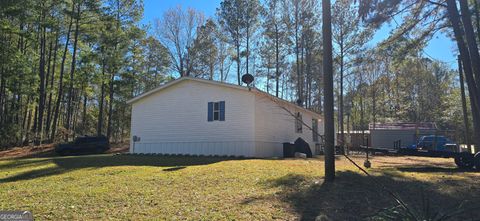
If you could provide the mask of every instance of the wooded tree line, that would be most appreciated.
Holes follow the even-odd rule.
[[[450,36],[451,28],[445,7],[438,7],[443,3],[416,1],[407,2],[395,1],[393,5],[385,1],[369,1],[337,0],[332,6],[332,35],[334,54],[335,106],[338,131],[369,129],[367,124],[375,122],[436,122],[442,130],[448,130],[461,142],[465,142],[465,130],[457,70],[451,70],[452,62],[446,63],[430,58],[423,50],[435,33],[442,31]],[[223,0],[215,16],[207,19],[199,12],[192,9],[183,10],[179,7],[165,13],[164,18],[157,21],[155,28],[160,40],[167,47],[172,58],[178,60],[172,70],[182,76],[189,75],[240,84],[240,76],[249,72],[256,77],[255,85],[273,95],[295,102],[300,99],[302,105],[319,112],[323,112],[322,67],[321,16],[320,1],[308,0]],[[386,40],[377,44],[370,44],[373,36],[383,23],[392,23],[404,19]],[[469,10],[478,14],[473,1]],[[174,32],[182,29],[200,31],[194,31]],[[367,6],[371,7],[366,15],[365,11]],[[179,34],[172,37],[171,33]]]
[[[460,84],[466,83],[466,90],[460,90],[461,97],[465,97],[464,93],[468,93],[468,99],[462,99],[463,105],[456,104],[452,106],[457,107],[470,107],[464,110],[465,116],[463,131],[468,131],[473,125],[473,129],[471,137],[474,143],[480,144],[480,57],[478,43],[480,40],[480,14],[479,2],[476,0],[465,0],[411,1],[365,0],[360,2],[359,12],[363,20],[375,27],[380,27],[383,23],[393,21],[397,22],[395,18],[396,15],[403,14],[403,21],[396,30],[394,30],[391,37],[385,41],[384,45],[390,45],[402,38],[408,37],[406,45],[401,50],[406,51],[413,48],[420,48],[437,32],[442,31],[448,34],[456,44],[459,56],[459,64],[462,75]],[[429,93],[431,100],[437,100],[437,94]],[[442,118],[453,119],[458,117],[446,114]],[[468,138],[468,133],[463,133],[465,142],[469,143]],[[416,118],[424,116],[417,110]],[[449,99],[442,104],[448,104],[453,100]],[[448,112],[449,110],[452,115],[452,109],[440,109]],[[419,103],[418,107],[425,107]],[[418,99],[422,94],[418,94]],[[461,127],[458,123],[456,127]]]
[[[2,1],[0,7],[0,22],[1,26],[0,39],[0,61],[0,142],[1,146],[23,145],[32,142],[36,144],[65,140],[82,134],[103,134],[114,140],[119,140],[129,136],[129,108],[125,101],[135,95],[152,88],[167,80],[165,73],[169,61],[165,47],[156,39],[146,35],[146,28],[139,25],[143,10],[143,3],[135,0],[48,0],[44,1],[28,0]]]
[[[295,102],[300,101],[301,105],[322,113],[323,97],[321,10],[320,0],[223,0],[212,17],[207,17],[199,10],[179,6],[168,10],[150,25],[140,25],[144,3],[139,0],[13,0],[0,2],[1,45],[0,88],[0,146],[7,146],[68,140],[75,136],[86,134],[106,135],[114,142],[129,137],[130,110],[126,100],[177,77],[190,76],[238,84],[242,75],[248,73],[256,77],[255,86],[273,95]],[[458,138],[465,130],[458,73],[447,64],[428,58],[423,51],[428,40],[439,30],[452,35],[455,26],[446,1],[395,1],[395,5],[381,1],[336,0],[332,6],[332,30],[337,127],[338,131],[366,129],[371,122],[405,121],[411,122],[434,121],[444,129],[456,130]],[[480,116],[475,116],[479,96],[480,84],[475,61],[467,51],[462,58],[467,86],[466,101],[470,122],[478,122]],[[478,5],[473,1],[467,4],[467,13],[456,14],[464,46],[460,52],[471,49],[466,38],[465,16],[473,18],[470,22],[476,44],[479,39]],[[384,22],[391,22],[401,15],[403,23],[393,30],[391,37],[377,45],[369,44],[375,32]],[[478,126],[471,125],[477,135],[480,130]]]

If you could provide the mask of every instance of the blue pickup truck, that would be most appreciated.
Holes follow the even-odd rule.
[[[427,136],[421,136],[418,141],[417,144],[412,145],[411,148],[414,149],[428,150],[437,151],[441,151],[458,152],[458,146],[456,143],[444,136],[434,135],[429,135]]]

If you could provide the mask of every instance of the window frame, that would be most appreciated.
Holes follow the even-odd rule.
[[[213,121],[220,121],[220,102],[213,102],[212,117]]]
[[[208,122],[219,121],[225,121],[225,105],[226,105],[225,101],[209,101],[207,107],[208,105],[207,112],[207,120]]]

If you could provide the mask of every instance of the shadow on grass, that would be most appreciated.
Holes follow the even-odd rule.
[[[186,166],[177,166],[175,167],[174,167],[163,169],[163,171],[168,171],[166,172],[175,171],[181,170],[186,168]]]
[[[379,212],[387,208],[391,208],[397,205],[393,198],[386,192],[376,187],[371,178],[349,171],[337,172],[336,180],[332,183],[325,183],[321,180],[296,174],[291,174],[267,182],[267,187],[278,187],[282,190],[276,196],[285,202],[300,216],[300,220],[378,220]],[[391,175],[384,175],[374,177],[392,191],[399,195],[403,201],[407,203],[409,208],[417,216],[427,220],[435,214],[451,214],[455,209],[462,212],[449,220],[476,220],[480,215],[480,189],[474,179],[467,181],[452,180],[439,184],[424,182],[403,177],[395,177]],[[259,199],[246,199],[243,203],[247,204]],[[398,220],[396,219],[379,219],[383,220]],[[463,202],[462,208],[457,207]]]
[[[5,163],[0,165],[0,170],[2,170],[6,169],[6,170],[14,168],[29,167],[37,165],[43,165],[48,163],[52,161],[51,159],[11,159],[9,163]]]
[[[448,167],[437,167],[425,166],[423,167],[399,167],[398,170],[404,172],[408,172],[427,173],[456,173],[475,172],[480,172],[473,169],[464,169]]]
[[[0,165],[0,169],[5,170],[23,167],[30,167],[45,166],[50,163],[54,163],[54,166],[31,170],[8,177],[0,179],[0,183],[32,179],[61,174],[79,169],[88,168],[114,167],[117,166],[143,166],[166,167],[173,167],[164,169],[164,171],[174,171],[183,169],[189,166],[206,165],[229,160],[241,160],[240,158],[220,157],[204,157],[182,156],[127,155],[107,155],[91,155],[67,157],[57,157],[39,160],[35,159],[23,160],[16,160],[10,163]]]

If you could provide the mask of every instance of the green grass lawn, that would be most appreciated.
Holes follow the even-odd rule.
[[[0,210],[31,210],[37,220],[79,220],[106,219],[133,220],[156,219],[179,220],[313,220],[317,217],[327,217],[334,220],[356,220],[378,217],[382,210],[396,205],[394,200],[385,192],[377,188],[372,181],[342,157],[337,158],[337,180],[331,184],[323,184],[323,162],[322,158],[305,160],[249,159],[165,156],[99,155],[60,157],[0,160]],[[461,213],[454,220],[462,218],[479,220],[480,188],[479,173],[458,171],[450,159],[433,159],[413,157],[376,157],[372,159],[373,168],[368,170],[383,184],[396,193],[418,214],[448,213],[462,204]],[[363,157],[355,157],[355,161],[362,165]]]

